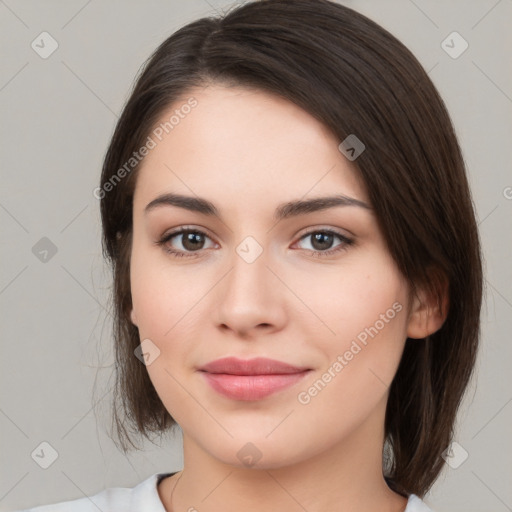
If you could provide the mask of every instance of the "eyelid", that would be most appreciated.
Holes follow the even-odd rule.
[[[300,231],[294,236],[300,239],[307,235],[317,231],[330,231],[346,238],[351,238],[357,235],[346,229],[338,228],[326,225],[313,225]],[[175,234],[179,234],[183,231],[196,231],[206,235],[211,239],[215,241],[215,236],[212,236],[209,230],[203,226],[191,225],[182,225],[165,232],[160,237],[161,240]]]
[[[161,244],[165,243],[171,239],[175,236],[181,235],[185,232],[196,232],[200,234],[204,235],[217,245],[220,245],[216,241],[214,237],[210,234],[209,230],[201,226],[187,225],[182,225],[165,232],[157,241],[156,244]]]
[[[314,225],[304,229],[303,231],[301,230],[296,236],[300,238],[306,235],[310,234],[314,232],[321,231],[332,232],[340,236],[347,238],[355,238],[356,235],[348,230],[347,229],[335,227],[327,225],[323,225]]]
[[[210,239],[215,240],[215,238],[208,229],[202,226],[196,225],[180,225],[176,227],[168,230],[163,233],[160,237],[160,239],[166,238],[170,236],[178,234],[184,231],[188,231],[197,232],[207,235]]]

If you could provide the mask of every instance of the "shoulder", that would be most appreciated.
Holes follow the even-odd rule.
[[[17,512],[98,512],[99,509],[103,512],[135,512],[139,510],[144,510],[148,512],[166,512],[159,497],[157,486],[160,479],[169,475],[156,473],[152,475],[148,478],[132,488],[109,488],[89,497],[85,497],[69,501],[39,506],[23,510]]]
[[[420,499],[417,495],[411,494],[408,499],[406,508],[404,512],[435,512],[430,508],[429,508],[425,502]]]

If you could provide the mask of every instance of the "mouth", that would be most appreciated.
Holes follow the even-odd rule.
[[[199,369],[209,385],[217,392],[228,398],[236,400],[259,400],[290,387],[297,383],[313,370],[309,368],[302,367],[266,358],[257,358],[249,360],[242,360],[231,357],[214,361],[203,366]]]
[[[260,357],[255,358],[248,360],[244,360],[233,357],[227,357],[215,360],[199,368],[200,371],[205,371],[211,374],[225,374],[251,376],[262,375],[275,375],[292,374],[302,372],[311,368],[292,365],[281,361]]]

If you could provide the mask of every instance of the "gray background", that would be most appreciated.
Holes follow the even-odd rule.
[[[96,0],[50,1],[0,0],[0,35],[2,51],[0,87],[2,163],[0,206],[2,261],[0,269],[1,342],[1,455],[0,510],[5,511],[82,497],[112,486],[132,487],[154,472],[180,470],[182,462],[180,433],[160,447],[147,443],[146,450],[124,457],[107,436],[113,354],[108,305],[109,275],[100,252],[99,204],[92,192],[99,182],[101,162],[116,121],[140,65],[157,45],[183,24],[229,7],[230,2],[207,0],[100,1]],[[512,511],[512,389],[510,376],[512,311],[512,187],[511,159],[512,119],[511,34],[512,0],[396,0],[392,1],[348,0],[342,2],[376,21],[402,40],[422,63],[448,105],[466,160],[481,232],[486,269],[486,291],[482,319],[482,341],[477,376],[462,407],[455,439],[469,455],[456,470],[445,463],[442,475],[425,499],[437,512]],[[45,60],[30,45],[44,30],[50,33],[60,46]],[[455,30],[470,44],[467,50],[454,60],[440,45]],[[46,470],[35,463],[42,442],[48,442],[59,456]],[[49,246],[48,238],[58,252],[41,252]],[[453,460],[461,462],[460,449]]]

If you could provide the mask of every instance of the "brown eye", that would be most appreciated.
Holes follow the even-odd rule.
[[[210,238],[204,233],[202,231],[189,229],[181,229],[166,235],[156,244],[163,246],[165,251],[177,257],[183,257],[196,256],[193,252],[198,252],[205,248],[205,240]],[[171,247],[171,242],[176,238],[178,247],[177,249]]]
[[[352,245],[355,241],[339,233],[332,230],[317,230],[315,231],[311,231],[302,236],[300,240],[311,240],[311,249],[306,249],[316,257],[320,257],[330,255],[339,251],[346,250],[348,246]],[[342,242],[332,248],[333,242],[337,238]]]

